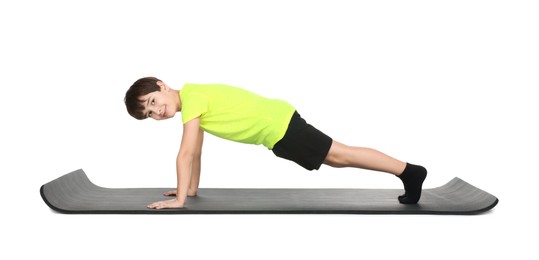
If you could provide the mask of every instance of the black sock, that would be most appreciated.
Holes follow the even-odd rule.
[[[404,185],[405,193],[398,197],[399,202],[405,204],[416,204],[419,200],[421,196],[422,186],[423,182],[427,175],[427,171],[424,167],[407,163],[407,164],[402,174],[398,176],[402,181]]]

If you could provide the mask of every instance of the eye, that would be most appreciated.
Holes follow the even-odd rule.
[[[151,103],[151,105],[154,105],[155,104],[155,100],[152,100]]]
[[[147,117],[151,117],[152,116],[152,112],[149,112],[147,116]]]

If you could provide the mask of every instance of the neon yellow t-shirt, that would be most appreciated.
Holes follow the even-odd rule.
[[[257,145],[262,144],[270,150],[285,134],[290,120],[295,110],[293,106],[282,100],[266,98],[256,94],[240,88],[219,84],[185,84],[180,91],[182,121],[184,124],[195,118],[200,117],[200,127],[206,132],[225,139],[244,143]]]

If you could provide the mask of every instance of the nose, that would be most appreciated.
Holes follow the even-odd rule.
[[[152,112],[154,115],[163,116],[164,109],[162,108],[164,107],[154,107],[152,110]]]

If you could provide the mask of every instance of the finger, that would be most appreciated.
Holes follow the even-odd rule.
[[[156,209],[159,205],[159,202],[155,202],[153,203],[148,205],[147,207],[152,209]]]
[[[171,196],[176,195],[176,192],[174,191],[168,191],[163,194],[165,196]]]

